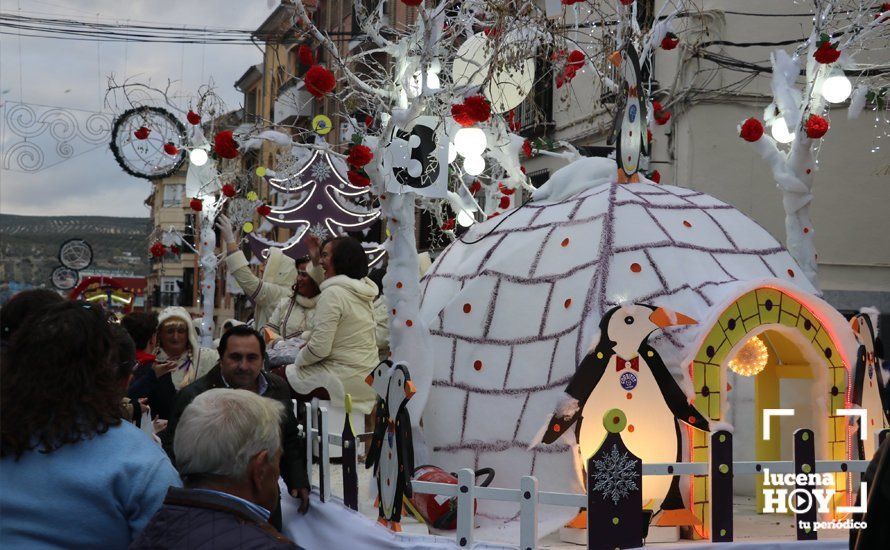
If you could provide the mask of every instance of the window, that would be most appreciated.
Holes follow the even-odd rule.
[[[176,183],[177,184],[165,184],[163,191],[163,202],[162,206],[166,208],[169,207],[178,207],[182,206],[185,189],[185,185]]]

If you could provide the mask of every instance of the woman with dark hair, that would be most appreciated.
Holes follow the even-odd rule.
[[[306,240],[313,266],[321,266],[324,276],[308,340],[300,352],[294,364],[286,366],[286,375],[289,383],[296,392],[305,395],[320,387],[326,388],[333,405],[342,411],[346,393],[351,394],[355,411],[368,414],[376,401],[374,391],[363,381],[378,363],[373,304],[379,289],[368,277],[367,257],[360,242],[351,237],[338,237],[327,241],[320,248],[318,238],[311,234]]]
[[[16,331],[29,317],[41,314],[52,306],[62,303],[64,299],[56,292],[46,289],[32,289],[23,291],[13,296],[2,308],[2,315],[0,315],[0,341],[5,348]]]
[[[48,547],[67,548],[123,548],[128,546],[162,503],[168,486],[182,486],[178,476],[161,448],[135,426],[121,420],[121,400],[123,396],[112,333],[101,311],[86,303],[63,302],[39,316],[30,318],[15,334],[0,370],[0,483],[0,540],[8,548]]]
[[[270,347],[274,347],[280,341],[298,337],[306,340],[310,335],[306,332],[311,325],[320,292],[319,284],[305,268],[306,261],[298,270],[297,278],[292,287],[292,295],[288,298],[281,300],[265,326],[264,332]]]

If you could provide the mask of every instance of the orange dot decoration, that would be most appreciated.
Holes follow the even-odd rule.
[[[641,268],[640,264],[635,262],[631,264],[630,269],[633,273],[640,273],[642,268]]]
[[[561,428],[559,424],[555,424],[552,426],[552,430],[557,433],[561,431]]]
[[[483,366],[483,364],[481,360],[476,360],[473,365],[474,369],[477,371],[478,371],[482,370]]]
[[[810,229],[807,227],[806,226],[803,230],[803,231],[805,234],[809,233]]]
[[[396,284],[396,288],[399,289],[403,288],[403,283],[401,282],[397,282]]]
[[[571,306],[572,302],[572,299],[568,298],[570,299],[566,299],[564,303],[564,307],[567,309]]]
[[[696,422],[696,421],[695,417],[691,416],[688,419],[688,423],[691,424],[695,424]]]
[[[627,428],[628,432],[634,432],[635,429],[633,425],[631,424],[630,426],[629,424]]]
[[[471,304],[467,303],[463,305],[463,312],[467,314],[468,314],[471,312],[472,308]]]
[[[562,248],[563,247],[567,247],[569,245],[570,241],[570,239],[569,238],[565,238],[561,243]]]
[[[629,392],[626,394],[626,398],[629,400],[633,398],[633,394]]]
[[[413,325],[413,321],[409,319],[410,320],[406,320],[406,323],[405,321],[407,327],[412,327]]]
[[[795,275],[795,273],[792,268],[791,270],[790,267],[787,271],[787,272],[790,277],[794,277]]]
[[[692,227],[692,225],[689,221],[685,220],[684,219],[683,224],[684,226],[688,228]]]
[[[397,311],[394,307],[392,310],[392,315],[395,316],[397,312]]]

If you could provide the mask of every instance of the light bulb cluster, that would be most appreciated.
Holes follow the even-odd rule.
[[[733,372],[743,376],[753,376],[758,374],[765,369],[769,356],[767,347],[759,337],[755,336],[747,341],[736,354],[734,358],[729,361],[728,366]]]
[[[456,159],[457,153],[464,158],[463,164],[463,168],[466,173],[473,176],[477,176],[484,171],[486,164],[482,156],[487,146],[487,138],[485,132],[479,128],[472,127],[462,128],[456,132],[452,148],[456,153],[452,160],[452,156],[449,152],[449,161]]]

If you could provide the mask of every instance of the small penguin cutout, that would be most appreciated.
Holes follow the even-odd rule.
[[[638,173],[642,155],[648,155],[648,121],[645,90],[643,86],[638,55],[632,43],[628,41],[623,48],[613,53],[608,60],[621,71],[623,81],[622,88],[616,107],[611,134],[607,140],[608,145],[615,144],[619,183],[640,182]]]
[[[601,320],[599,338],[582,361],[566,389],[566,394],[556,408],[543,436],[544,444],[554,443],[574,424],[582,465],[598,451],[607,434],[602,422],[603,414],[612,409],[621,409],[627,417],[627,427],[622,437],[628,449],[646,463],[680,462],[682,458],[681,434],[678,420],[700,430],[711,431],[709,421],[691,404],[655,349],[648,344],[648,338],[656,330],[671,326],[695,324],[695,320],[683,314],[644,304],[622,304],[608,311]],[[661,507],[662,513],[655,520],[658,525],[691,525],[698,522],[685,506],[679,489],[679,476],[648,476],[643,485],[643,502],[653,501],[653,511]]]
[[[377,484],[379,503],[378,508],[379,516],[377,522],[396,532],[401,532],[400,523],[403,497],[412,497],[411,481],[414,470],[413,445],[410,416],[406,406],[416,391],[407,367],[404,363],[393,364],[388,360],[379,365],[366,380],[380,396],[383,388],[379,380],[386,379],[386,386],[382,396],[378,400],[378,408],[374,433],[365,468],[373,466]],[[381,408],[386,411],[381,415]]]
[[[877,449],[878,443],[876,439],[875,430],[890,427],[890,400],[887,395],[887,383],[884,379],[880,361],[883,357],[883,351],[880,339],[876,337],[870,317],[866,314],[861,313],[854,316],[849,322],[858,342],[857,359],[853,376],[853,384],[851,402],[855,407],[866,409],[866,426],[859,425],[859,454],[861,460],[871,460]]]

